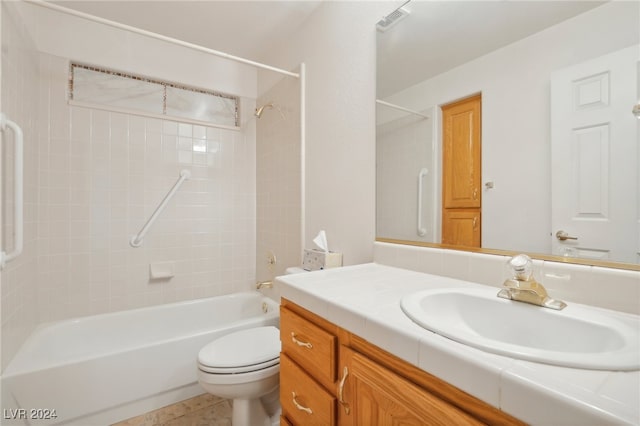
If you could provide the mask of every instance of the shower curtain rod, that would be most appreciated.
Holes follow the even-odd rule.
[[[398,110],[402,111],[422,117],[426,119],[430,117],[419,112],[403,107],[378,99],[376,99],[376,103]]]
[[[248,65],[293,77],[300,78],[300,74],[292,72],[229,54],[177,39],[141,29],[128,25],[120,23],[68,8],[47,2],[43,0],[25,0],[26,2],[43,7],[92,21],[153,38],[192,49]]]

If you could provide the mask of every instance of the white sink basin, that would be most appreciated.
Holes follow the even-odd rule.
[[[569,304],[564,310],[558,311],[521,302],[503,299],[496,296],[499,289],[488,287],[429,290],[421,291],[402,297],[401,307],[405,314],[423,328],[461,343],[494,353],[531,361],[569,367],[603,370],[640,370],[640,317],[592,308],[584,305]]]

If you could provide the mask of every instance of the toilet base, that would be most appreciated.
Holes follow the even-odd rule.
[[[234,399],[232,405],[232,425],[261,426],[272,426],[272,419],[266,411],[259,397],[254,399]]]
[[[280,391],[279,386],[272,391],[262,396],[260,399],[265,410],[269,416],[273,419],[277,419],[277,423],[275,423],[276,426],[279,425],[279,421],[281,412],[280,399]]]

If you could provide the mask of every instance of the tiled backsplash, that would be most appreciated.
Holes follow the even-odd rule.
[[[545,287],[552,297],[562,300],[632,313],[640,315],[640,272],[557,262],[534,260],[534,275]],[[405,245],[376,242],[374,246],[374,262],[421,272],[450,277],[497,287],[501,287],[508,271],[505,266],[509,257],[505,256]]]

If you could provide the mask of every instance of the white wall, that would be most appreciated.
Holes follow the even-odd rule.
[[[611,2],[419,84],[386,99],[391,102],[416,110],[434,107],[479,92],[483,95],[483,144],[482,182],[495,181],[495,189],[483,191],[483,206],[482,247],[550,253],[550,181],[549,76],[552,71],[637,43],[638,4],[634,2]],[[433,120],[431,125],[438,126],[437,120]],[[437,135],[438,127],[432,130]]]
[[[307,94],[306,117],[307,133],[305,159],[305,221],[304,236],[307,247],[313,247],[312,240],[321,228],[326,230],[330,249],[342,252],[345,265],[371,261],[375,226],[375,57],[376,41],[375,22],[393,9],[388,2],[324,2],[286,45],[275,47],[267,62],[285,69],[295,69],[303,61],[307,66]],[[260,92],[272,82],[259,79]]]

